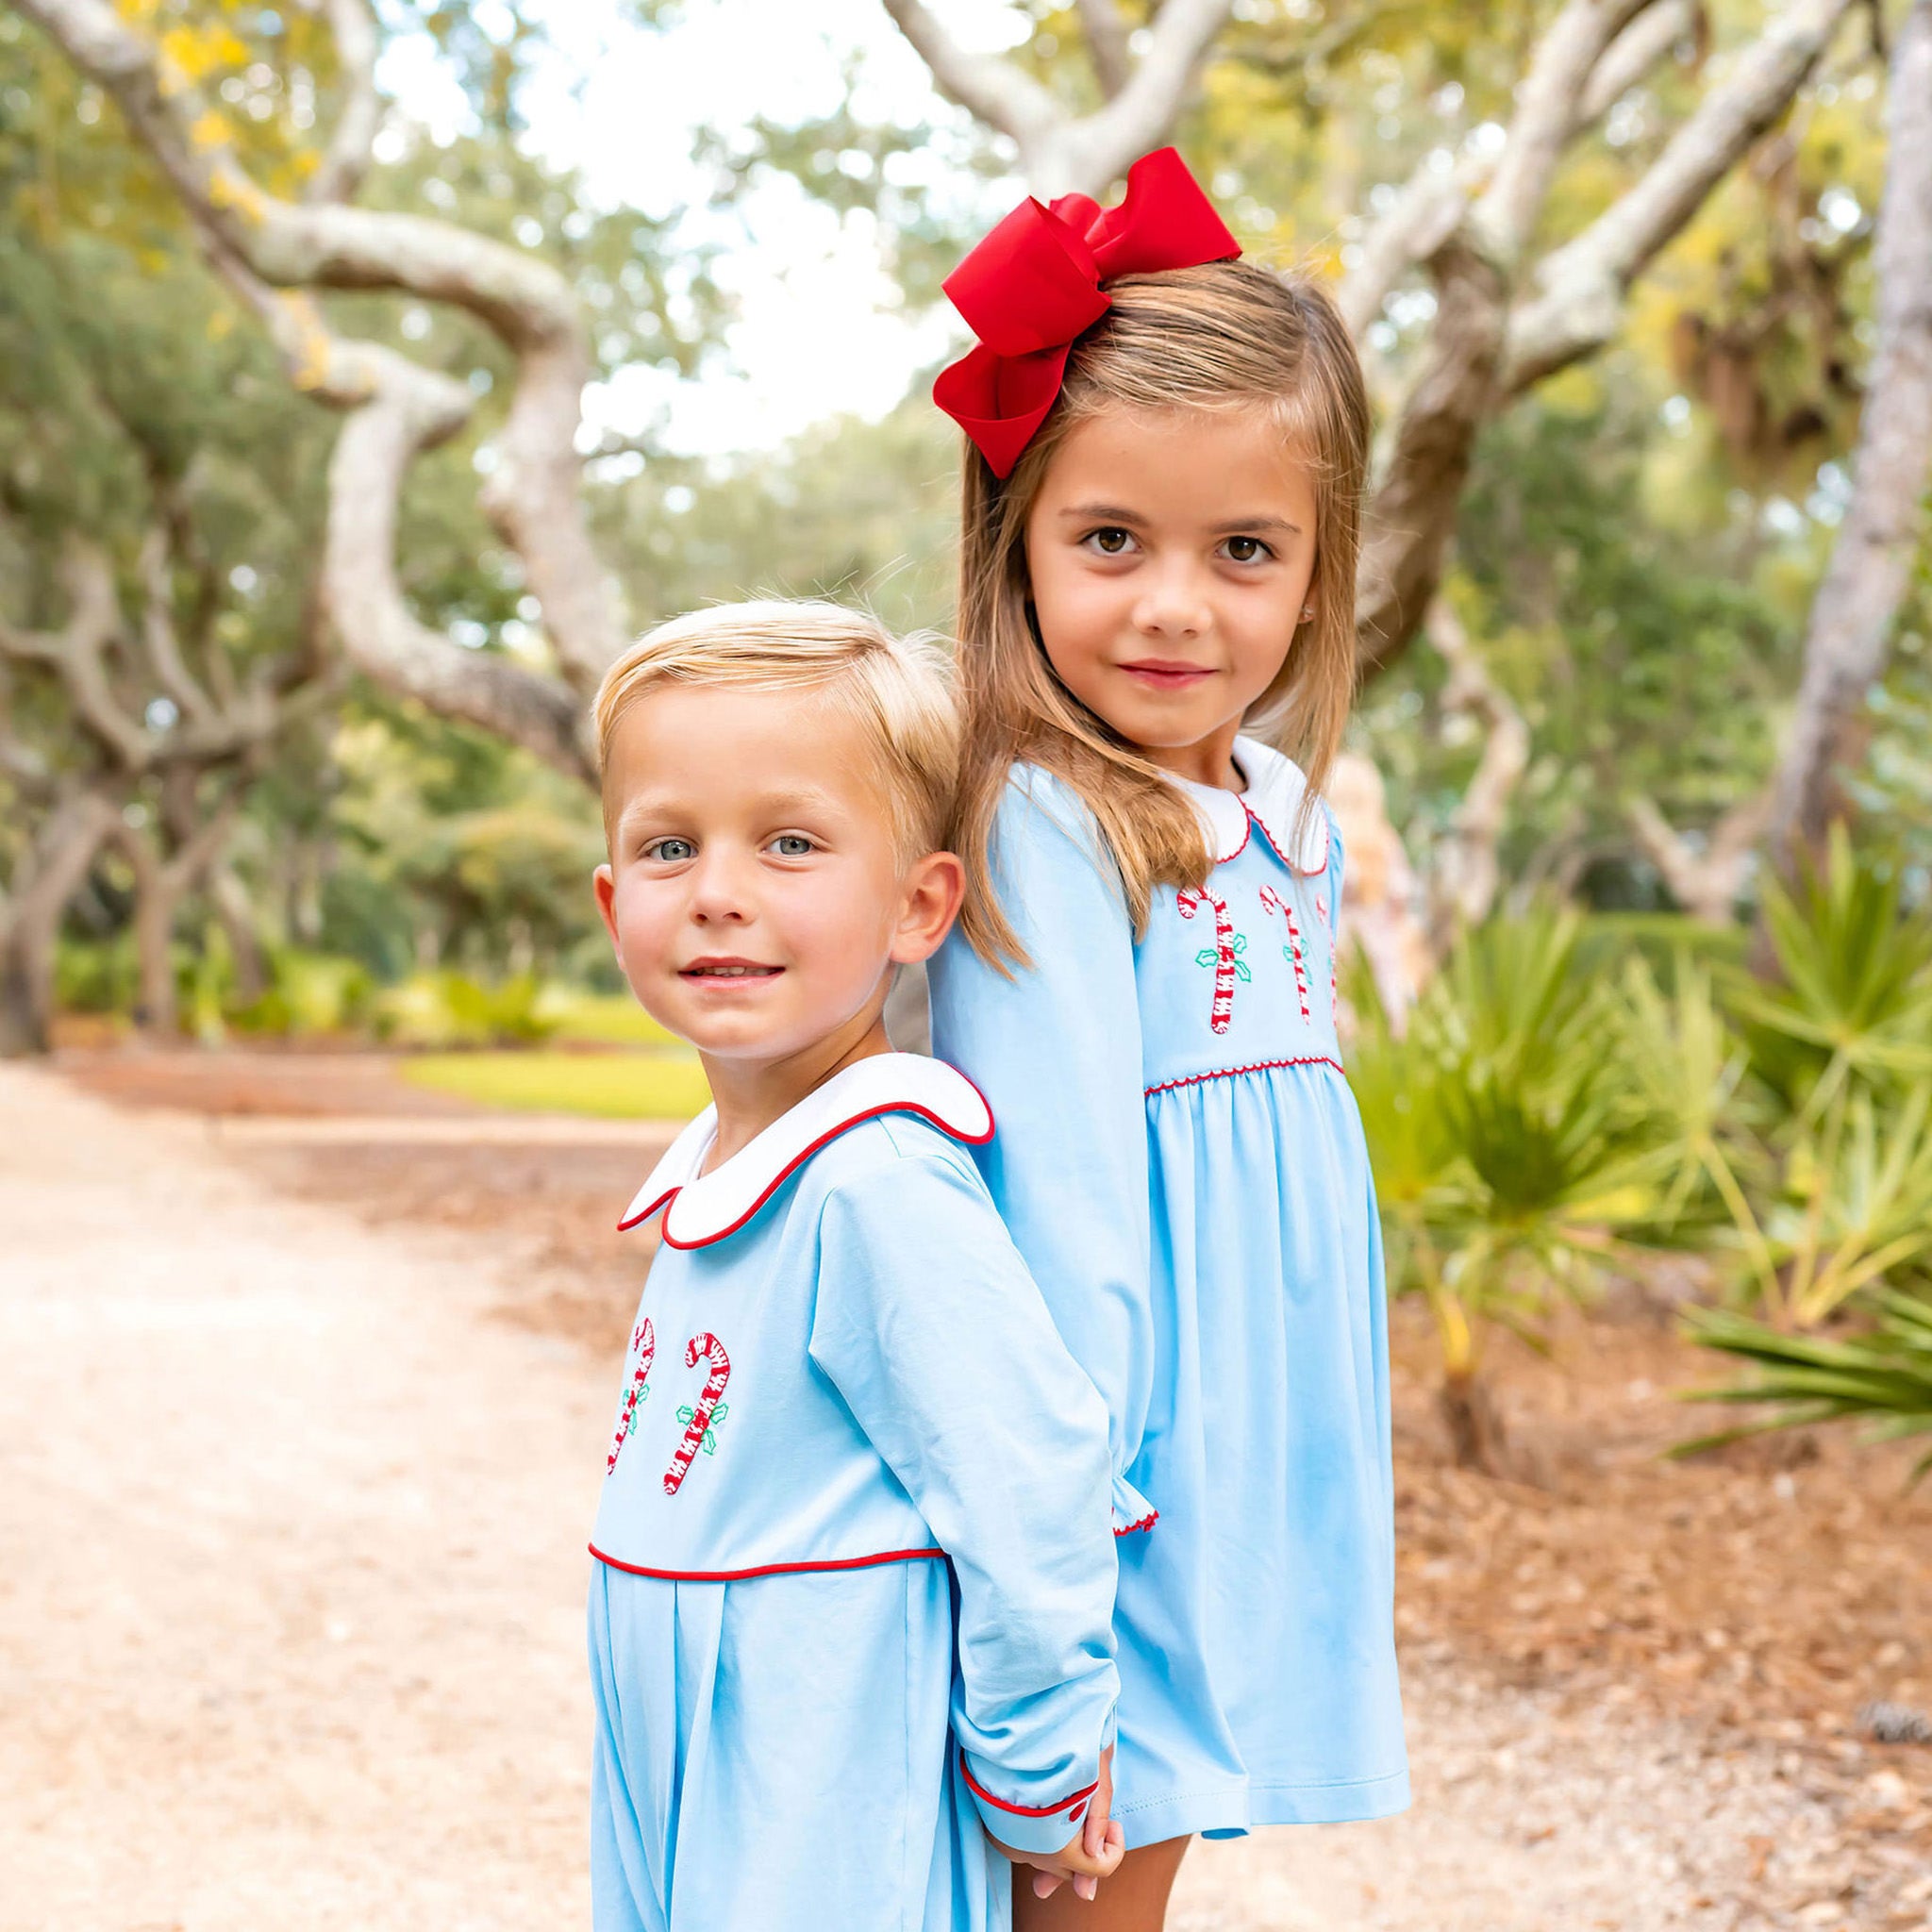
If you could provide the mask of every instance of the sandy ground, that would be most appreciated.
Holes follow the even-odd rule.
[[[532,1319],[555,1294],[541,1253],[441,1193],[404,1225],[305,1194],[295,1181],[330,1149],[284,1149],[287,1186],[252,1152],[179,1115],[121,1112],[47,1073],[0,1066],[0,1927],[72,1932],[561,1927],[587,1924],[583,1849],[588,1724],[579,1607],[616,1356],[566,1320]],[[1469,1670],[1449,1641],[1415,1641],[1406,1661],[1418,1804],[1403,1820],[1195,1848],[1172,1917],[1175,1932],[1269,1927],[1467,1932],[1783,1926],[1932,1928],[1932,1874],[1915,1849],[1870,1823],[1923,1806],[1924,1754],[1814,1777],[1805,1758],[1705,1723]],[[649,1147],[588,1150],[597,1171],[641,1171]]]

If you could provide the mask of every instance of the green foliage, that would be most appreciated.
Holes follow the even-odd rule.
[[[1586,1293],[1622,1244],[1657,1223],[1666,1170],[1633,1102],[1622,1008],[1602,983],[1577,971],[1578,916],[1545,906],[1466,932],[1409,1015],[1406,1034],[1398,1038],[1363,972],[1351,986],[1361,1024],[1351,1053],[1351,1077],[1363,1115],[1389,1244],[1392,1288],[1424,1293],[1437,1319],[1451,1377],[1467,1377],[1478,1363],[1483,1324],[1498,1321],[1533,1339],[1552,1291]]]
[[[275,949],[270,959],[271,984],[259,998],[232,1011],[229,1022],[241,1032],[289,1038],[305,1038],[352,1033],[363,1027],[370,1019],[375,985],[366,968],[358,959],[284,947]]]
[[[1932,911],[1903,912],[1897,869],[1854,853],[1844,827],[1834,825],[1823,867],[1806,861],[1795,891],[1768,881],[1763,895],[1764,923],[1776,960],[1777,977],[1766,985],[1735,974],[1729,997],[1750,1034],[1756,1068],[1808,1125],[1855,1087],[1888,1094],[1906,1080],[1932,1076]]]
[[[514,974],[491,987],[452,971],[418,973],[375,995],[371,1010],[379,1036],[393,1044],[417,1047],[444,1047],[463,1045],[531,1044],[551,1037],[557,1023],[543,1010],[543,990],[533,974]]]
[[[1882,1289],[1869,1297],[1876,1318],[1869,1331],[1849,1339],[1793,1334],[1731,1309],[1693,1309],[1687,1316],[1691,1335],[1707,1346],[1754,1364],[1757,1374],[1729,1387],[1695,1391],[1690,1400],[1765,1407],[1769,1414],[1753,1423],[1682,1445],[1677,1454],[1690,1454],[1764,1431],[1842,1419],[1868,1420],[1874,1441],[1899,1440],[1932,1433],[1932,1295]],[[1932,1469],[1932,1452],[1913,1467],[1914,1483]]]

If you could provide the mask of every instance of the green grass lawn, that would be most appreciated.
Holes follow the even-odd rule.
[[[604,994],[560,988],[546,991],[539,1003],[540,1016],[556,1024],[552,1039],[564,1042],[681,1048],[679,1043],[645,1012],[629,993]]]
[[[536,1050],[430,1054],[403,1059],[399,1069],[404,1079],[489,1107],[616,1118],[689,1119],[708,1104],[709,1094],[698,1059],[689,1053],[647,1052],[584,1053]]]

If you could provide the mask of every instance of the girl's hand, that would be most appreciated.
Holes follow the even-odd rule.
[[[1077,1896],[1090,1902],[1096,1897],[1099,1882],[1118,1870],[1125,1850],[1123,1827],[1109,1817],[1112,1790],[1110,1769],[1112,1746],[1102,1752],[1099,1778],[1080,1832],[1057,1853],[1040,1854],[1016,1851],[993,1840],[996,1848],[1015,1865],[1034,1866],[1032,1884],[1036,1896],[1047,1898],[1071,1878]]]

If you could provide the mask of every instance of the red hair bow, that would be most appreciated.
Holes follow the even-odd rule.
[[[1102,285],[1114,277],[1199,265],[1239,257],[1241,248],[1175,150],[1169,146],[1134,162],[1121,206],[1104,211],[1086,194],[1065,194],[1046,208],[1031,196],[996,225],[944,283],[944,290],[980,341],[967,356],[943,370],[934,385],[934,399],[976,445],[996,475],[1006,478],[1058,396],[1071,346],[1112,305]]]

